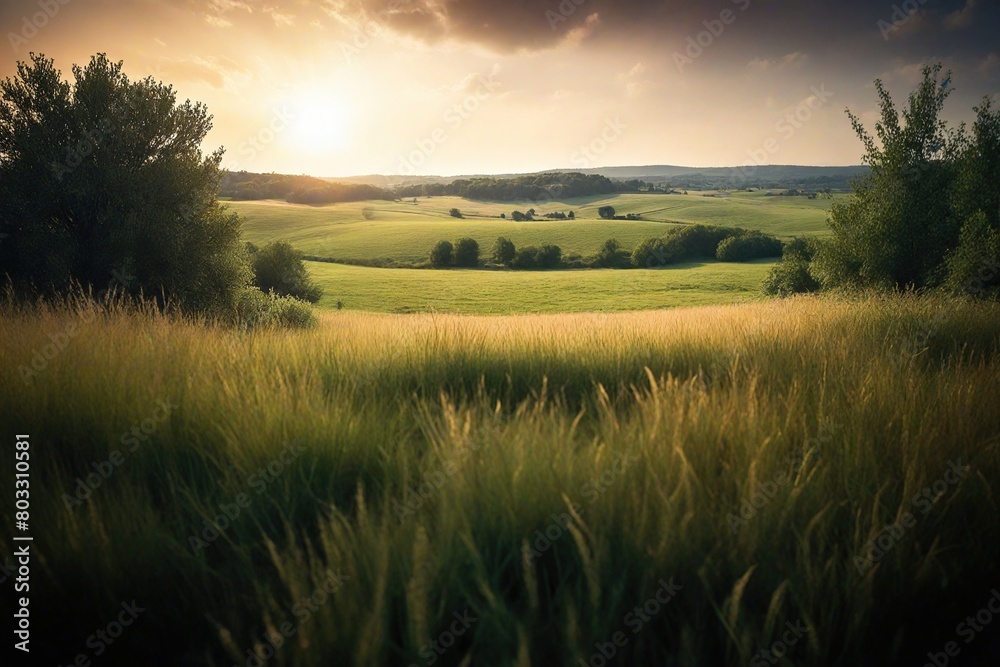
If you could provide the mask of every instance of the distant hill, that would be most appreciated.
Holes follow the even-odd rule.
[[[450,195],[501,201],[537,199],[547,190],[565,197],[622,192],[736,189],[749,188],[816,191],[849,189],[854,178],[869,172],[866,166],[826,167],[783,165],[699,168],[665,165],[607,167],[578,170],[551,170],[526,174],[478,175],[444,177],[428,176],[369,175],[337,178],[320,178],[302,175],[262,174],[246,172],[225,172],[219,194],[235,200],[284,199],[290,202],[315,204],[358,201],[427,195]]]
[[[783,188],[802,187],[846,189],[855,177],[868,173],[870,168],[862,165],[846,166],[755,165],[731,167],[694,167],[671,165],[650,165],[646,166],[623,166],[586,169],[553,169],[540,172],[501,174],[474,174],[446,176],[369,175],[321,179],[329,182],[369,184],[384,188],[393,188],[403,185],[407,186],[448,184],[458,180],[497,179],[511,179],[558,173],[581,173],[587,175],[597,175],[616,180],[639,180],[649,183],[669,183],[675,187],[693,189],[751,186],[766,188]]]

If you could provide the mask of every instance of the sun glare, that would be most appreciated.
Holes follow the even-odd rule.
[[[350,117],[346,106],[332,95],[314,92],[305,92],[297,97],[293,110],[292,139],[297,149],[314,154],[328,152],[342,147],[346,144],[349,135]]]

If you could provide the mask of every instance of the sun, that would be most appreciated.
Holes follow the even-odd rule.
[[[292,106],[291,139],[296,149],[310,154],[323,154],[343,147],[348,143],[351,118],[347,106],[332,94],[319,91],[309,91],[298,94]]]

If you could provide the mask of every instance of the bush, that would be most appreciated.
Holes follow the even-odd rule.
[[[538,268],[551,269],[558,268],[561,262],[562,252],[559,246],[545,244],[540,249],[537,258]]]
[[[515,243],[504,237],[498,237],[492,248],[491,257],[495,263],[503,265],[509,265],[515,257],[516,253]]]
[[[232,323],[243,328],[275,327],[306,328],[316,323],[311,307],[306,303],[292,297],[280,296],[273,292],[265,293],[256,288],[247,288],[239,292],[232,315]]]
[[[520,269],[552,269],[560,267],[562,256],[561,247],[547,244],[540,247],[529,246],[522,248],[517,251],[511,264],[511,268]]]
[[[478,266],[480,251],[477,241],[471,238],[461,238],[454,247],[453,259],[456,266],[463,267],[474,267]]]
[[[782,253],[782,243],[772,236],[753,231],[742,235],[729,237],[718,244],[716,251],[716,258],[721,261],[728,262],[738,262],[767,257],[780,257]]]
[[[517,222],[526,221],[530,221],[534,219],[530,213],[527,214],[520,211],[512,211],[511,218],[512,220]]]
[[[603,219],[614,219],[616,212],[615,208],[611,206],[603,206],[598,209],[598,215]]]
[[[660,238],[651,238],[643,241],[633,250],[631,257],[632,265],[638,268],[655,268],[664,266],[675,261],[671,250],[664,239]]]
[[[511,263],[512,268],[524,270],[538,268],[538,260],[539,248],[532,246],[528,246],[517,249],[516,253]]]
[[[960,233],[958,246],[948,255],[946,263],[946,276],[944,286],[953,293],[971,295],[990,291],[1000,285],[1000,230],[991,228],[986,214],[981,211],[973,215],[963,226]]]
[[[595,257],[594,264],[599,267],[608,268],[619,268],[629,264],[629,257],[627,253],[621,249],[620,243],[615,239],[608,239],[602,246]]]
[[[458,218],[460,219],[464,217],[460,210],[457,208],[454,208],[450,209],[449,214],[451,217]]]
[[[818,249],[817,241],[810,239],[796,238],[783,246],[782,260],[772,268],[762,286],[763,292],[768,295],[777,296],[787,296],[792,294],[813,292],[820,289],[821,283],[811,272],[811,263]]]
[[[451,265],[453,260],[453,245],[448,241],[441,241],[435,245],[430,254],[430,261],[432,265],[437,268],[441,268]]]
[[[322,288],[313,283],[304,264],[302,253],[294,249],[287,241],[274,241],[258,250],[251,245],[249,249],[251,253],[251,262],[254,274],[254,284],[264,293],[273,292],[279,296],[288,296],[312,303],[318,302],[323,292]]]
[[[718,247],[721,242],[731,237],[746,234],[746,229],[701,225],[686,226],[667,235],[665,241],[670,255],[674,261],[681,261],[698,258],[709,259],[715,259]]]

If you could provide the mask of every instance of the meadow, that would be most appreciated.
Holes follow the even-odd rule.
[[[366,260],[389,259],[404,263],[426,260],[431,247],[440,240],[454,240],[466,236],[476,239],[485,253],[499,236],[509,237],[517,245],[559,244],[565,254],[593,255],[607,238],[615,238],[630,249],[646,238],[661,236],[678,225],[700,223],[759,229],[782,238],[826,234],[826,220],[832,200],[828,198],[812,200],[801,197],[766,196],[763,192],[736,193],[724,199],[702,196],[709,193],[682,195],[632,194],[581,198],[537,204],[531,202],[509,203],[471,201],[455,197],[417,198],[395,202],[379,201],[310,206],[275,201],[227,202],[230,208],[244,217],[244,239],[258,244],[279,239],[287,240],[307,255],[338,260]],[[525,223],[499,219],[498,215],[535,208],[538,217],[550,212],[574,210],[577,220],[537,220]],[[613,205],[619,215],[642,214],[643,221],[610,221],[600,219],[596,211],[603,205]],[[451,218],[449,210],[457,207],[466,218]]]
[[[95,664],[133,664],[154,645],[159,664],[214,665],[853,665],[920,664],[955,641],[965,664],[987,665],[1000,651],[995,627],[977,632],[958,625],[984,608],[1000,583],[998,489],[1000,482],[1000,305],[902,297],[843,300],[826,297],[639,313],[530,315],[499,317],[321,312],[313,329],[240,331],[147,310],[102,309],[84,302],[24,311],[6,303],[0,321],[0,422],[6,433],[29,433],[32,441],[32,607],[40,609],[33,658],[63,665],[83,656]],[[110,643],[93,638],[134,601],[140,612]],[[0,514],[12,523],[12,497],[4,494]],[[1,457],[0,474],[11,478],[13,457]]]
[[[311,278],[325,290],[319,308],[336,308],[337,302],[349,310],[404,313],[432,312],[470,314],[497,314],[627,311],[754,301],[762,298],[760,286],[774,262],[770,259],[743,263],[706,262],[673,265],[659,269],[639,270],[500,271],[391,269],[372,268],[315,262],[306,262]]]

